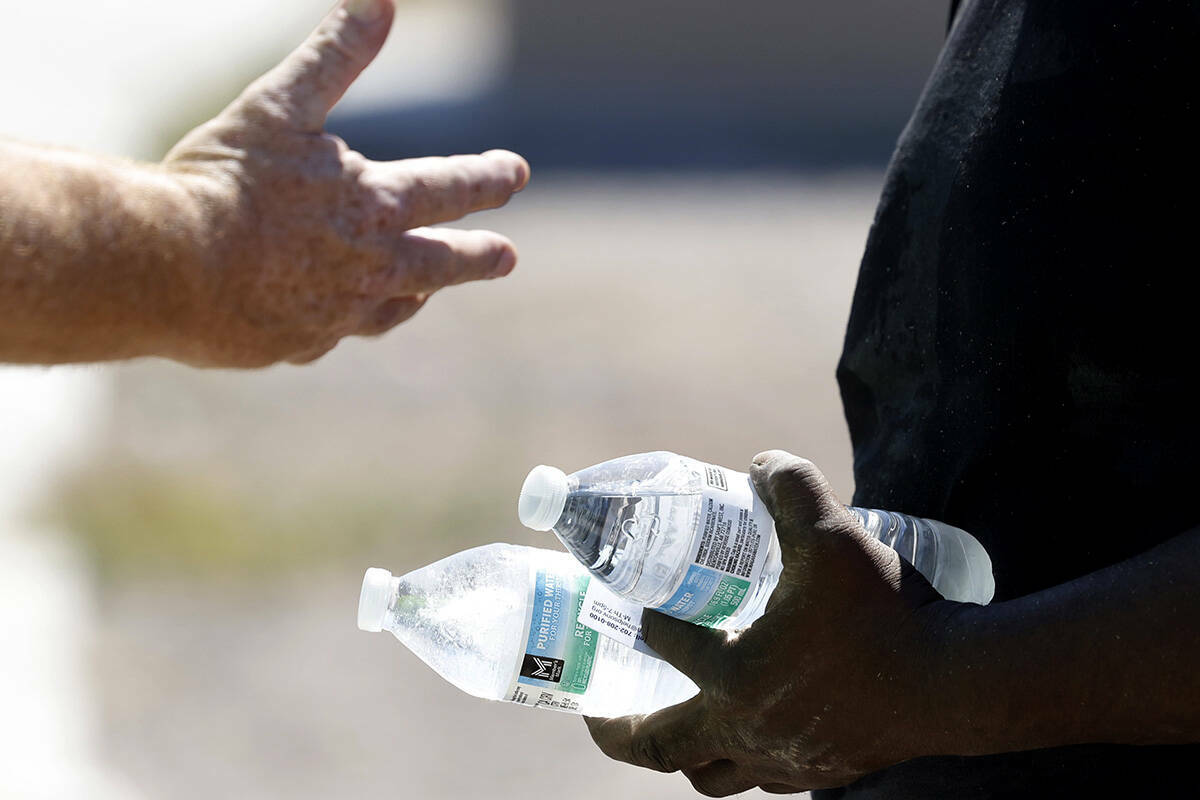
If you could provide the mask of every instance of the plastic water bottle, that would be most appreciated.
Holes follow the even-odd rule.
[[[774,522],[754,490],[749,475],[667,452],[653,452],[610,460],[569,475],[545,464],[532,470],[521,489],[518,511],[522,524],[539,531],[551,530],[588,570],[618,596],[638,606],[652,608],[696,624],[726,629],[745,628],[761,615],[782,569]],[[871,535],[897,550],[947,599],[987,604],[995,593],[990,560],[983,547],[968,533],[939,522],[886,511],[851,508]]]
[[[687,699],[699,691],[695,684],[667,663],[598,634],[577,619],[590,576],[568,553],[504,544],[492,544],[466,550],[397,578],[379,567],[366,570],[358,608],[358,628],[369,632],[389,631],[436,672],[463,691],[480,698],[604,717],[654,711]]]

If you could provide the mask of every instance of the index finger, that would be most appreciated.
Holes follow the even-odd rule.
[[[585,717],[585,722],[594,741],[604,754],[613,759],[659,772],[671,772],[686,769],[724,757],[723,751],[709,724],[703,696],[699,695],[682,703],[645,716],[636,715],[609,719]]]
[[[530,177],[529,164],[520,156],[507,150],[492,150],[482,154],[418,158],[372,164],[361,178],[365,184],[394,198],[405,228],[421,227],[457,220],[471,212],[500,207],[515,193],[525,187]]]
[[[725,631],[706,627],[671,617],[659,611],[647,609],[642,614],[642,633],[647,645],[663,659],[691,679],[702,688],[712,687],[718,684],[721,674],[730,667],[729,661],[731,654],[727,649],[729,638]]]

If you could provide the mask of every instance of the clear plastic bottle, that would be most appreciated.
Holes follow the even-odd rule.
[[[554,467],[539,466],[530,472],[521,491],[518,510],[522,523],[536,530],[553,530],[569,551],[614,593],[627,600],[702,625],[730,629],[746,627],[761,615],[782,569],[774,523],[753,488],[748,475],[668,452],[654,452],[613,459],[569,475]],[[896,549],[948,599],[986,604],[995,592],[990,560],[984,548],[968,533],[944,524],[887,511],[852,508],[870,534]]]
[[[505,544],[492,544],[466,550],[399,577],[377,567],[365,571],[358,611],[358,628],[369,632],[389,631],[438,674],[462,690],[477,697],[603,717],[652,712],[687,699],[699,691],[694,683],[667,663],[605,637],[579,622],[578,614],[590,575],[567,553]]]

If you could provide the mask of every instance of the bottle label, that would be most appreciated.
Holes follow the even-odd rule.
[[[579,621],[579,613],[590,577],[586,574],[569,574],[541,568],[536,570],[530,606],[529,630],[524,655],[505,698],[519,704],[552,708],[564,711],[578,712],[580,698],[588,689],[595,657],[597,633]]]
[[[749,475],[701,463],[705,479],[698,530],[689,552],[689,567],[668,601],[656,610],[701,626],[716,627],[738,613],[759,581],[766,558],[773,529],[773,520],[753,490]],[[616,595],[599,581],[592,581],[587,590],[581,613],[583,622],[601,634],[654,657],[659,657],[645,643],[641,629],[642,608],[637,604]]]
[[[750,596],[752,587],[758,583],[768,551],[773,522],[765,507],[755,494],[748,475],[717,466],[702,464],[705,483],[697,533],[691,545],[689,567],[671,598],[657,609],[667,614],[700,625],[714,627],[735,616]]]
[[[609,638],[613,639],[624,645],[656,658],[661,657],[645,643],[641,625],[643,607],[614,593],[600,580],[591,580],[588,585],[583,601],[580,619],[586,625]]]

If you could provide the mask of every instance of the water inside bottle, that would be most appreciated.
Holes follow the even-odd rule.
[[[671,595],[687,565],[687,554],[700,512],[700,497],[696,494],[655,493],[635,495],[595,494],[584,491],[570,494],[555,530],[565,544],[590,571],[620,595],[646,606],[660,605]]]

